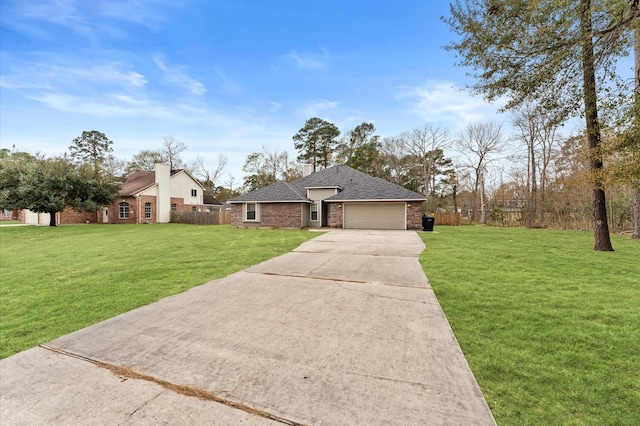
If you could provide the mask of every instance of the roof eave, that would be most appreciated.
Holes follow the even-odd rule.
[[[344,188],[338,185],[325,185],[323,186],[306,186],[303,188],[308,189],[342,189]]]
[[[233,201],[229,200],[228,203],[231,204],[252,203],[305,203],[309,204],[313,202],[310,200],[276,200],[278,201],[272,200],[239,200]]]
[[[426,198],[415,198],[413,199],[337,199],[331,200],[333,199],[326,199],[322,201],[329,202],[411,202],[426,201]]]

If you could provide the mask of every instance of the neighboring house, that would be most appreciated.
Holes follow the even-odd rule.
[[[96,213],[78,212],[71,208],[67,208],[62,212],[56,214],[56,224],[99,223],[169,223],[172,210],[183,211],[206,211],[203,201],[204,187],[185,170],[179,170],[172,173],[168,165],[156,164],[153,171],[136,172],[123,179],[119,195],[115,202]],[[23,214],[23,222],[29,224],[49,224],[49,213],[37,213],[25,210]]]
[[[109,206],[105,206],[102,212],[102,223],[166,223],[170,221],[171,211],[204,211],[203,198],[204,187],[185,170],[179,170],[172,173],[169,167],[163,164],[155,164],[154,171],[136,172],[128,176],[124,181],[121,188],[119,198]]]
[[[290,228],[323,227],[357,229],[421,229],[422,205],[426,197],[379,178],[372,177],[347,166],[334,166],[327,169],[312,173],[292,182],[279,182],[231,199],[231,225],[238,227],[271,227]]]
[[[68,206],[64,211],[55,213],[56,217],[56,223],[60,224],[98,223],[97,213],[93,212],[78,211]],[[50,213],[40,213],[25,209],[22,212],[22,222],[26,224],[37,225],[50,225]]]
[[[527,202],[523,199],[505,199],[497,202],[497,208],[505,212],[514,213],[521,213]]]
[[[5,221],[21,221],[22,219],[22,214],[23,214],[21,210],[3,210],[2,213],[0,220]]]
[[[213,212],[221,212],[223,207],[223,203],[222,203],[213,196],[208,194],[204,194],[203,199],[204,211]]]

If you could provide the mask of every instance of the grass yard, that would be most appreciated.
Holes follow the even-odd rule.
[[[300,230],[257,230],[235,229],[228,226],[165,225],[88,225],[49,227],[0,227],[0,359],[39,344],[138,307],[243,269],[249,266],[290,251],[318,234]]]
[[[612,235],[615,252],[593,252],[593,234],[585,232],[481,227],[438,227],[436,233],[420,234],[428,247],[419,259],[499,425],[640,425],[640,242],[627,237]]]

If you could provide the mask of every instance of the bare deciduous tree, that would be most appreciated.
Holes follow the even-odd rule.
[[[193,166],[194,174],[201,179],[202,183],[205,187],[206,192],[211,195],[215,195],[218,182],[224,173],[228,160],[225,154],[222,153],[218,154],[217,161],[211,169],[206,166],[203,157],[198,156]]]
[[[484,186],[488,165],[496,159],[496,155],[502,152],[504,147],[504,143],[502,139],[501,126],[493,122],[487,123],[473,123],[469,124],[459,137],[456,143],[457,148],[462,157],[461,166],[471,171],[474,200],[475,204],[472,210],[472,220],[475,220],[475,214],[479,206],[482,214],[481,219],[482,223],[486,223],[486,211]]]
[[[184,168],[185,165],[180,156],[180,154],[186,150],[187,146],[184,142],[180,141],[172,136],[165,136],[161,152],[162,155],[172,171],[180,168]]]
[[[433,180],[435,173],[436,163],[439,157],[444,151],[452,146],[453,140],[448,131],[438,126],[427,125],[411,130],[400,135],[405,153],[415,158],[418,168],[424,196],[432,195],[433,189]]]
[[[296,169],[293,163],[289,161],[289,157],[287,151],[281,152],[276,148],[273,148],[264,144],[261,152],[254,152],[248,155],[243,168],[244,172],[249,173],[245,178],[244,186],[249,190],[257,189],[271,184],[281,180],[289,180],[297,178]]]
[[[551,158],[551,152],[557,140],[557,125],[540,106],[530,103],[526,103],[513,114],[512,121],[516,132],[514,137],[525,144],[527,151],[527,159],[525,188],[526,186],[527,220],[528,226],[534,226],[537,219],[544,221],[544,211],[540,208],[540,204],[544,204],[546,187],[548,183],[548,169]]]

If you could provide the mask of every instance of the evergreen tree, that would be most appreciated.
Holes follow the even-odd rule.
[[[340,134],[339,129],[333,124],[317,117],[313,117],[306,121],[305,126],[299,130],[297,134],[293,136],[294,144],[295,149],[299,151],[298,161],[311,162],[314,173],[319,165],[326,169],[331,164],[337,144],[337,139]]]

